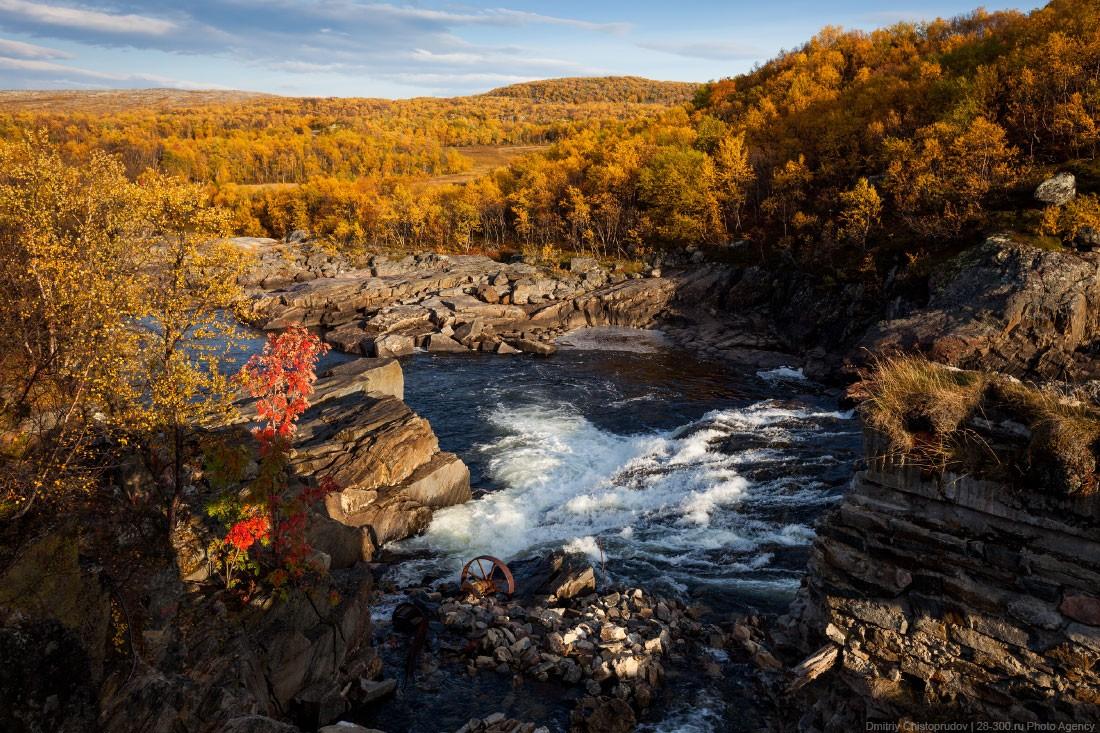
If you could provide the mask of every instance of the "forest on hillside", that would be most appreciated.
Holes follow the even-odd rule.
[[[352,252],[384,247],[451,250],[566,249],[629,257],[657,248],[724,246],[737,239],[758,257],[830,263],[848,271],[876,251],[914,259],[961,242],[996,224],[1027,231],[1052,246],[1073,240],[1083,228],[1100,224],[1094,158],[1100,135],[1100,8],[1087,0],[1056,0],[1033,13],[977,11],[957,18],[863,32],[829,28],[752,72],[698,87],[690,102],[675,102],[686,87],[628,79],[573,79],[518,85],[475,98],[406,100],[248,98],[87,110],[76,104],[58,109],[0,99],[0,139],[16,140],[32,128],[43,128],[68,160],[82,160],[98,149],[119,157],[131,178],[148,168],[204,185],[211,200],[228,210],[236,234],[281,236],[305,228]],[[1043,173],[1059,166],[1076,172],[1084,195],[1072,207],[1047,212],[1016,205]],[[496,169],[447,181],[474,166],[463,146],[535,146]]]
[[[660,81],[631,76],[613,77],[573,77],[543,80],[511,85],[492,90],[484,95],[490,97],[508,97],[539,102],[580,103],[602,102],[629,103],[676,104],[690,101],[700,85],[695,83]]]

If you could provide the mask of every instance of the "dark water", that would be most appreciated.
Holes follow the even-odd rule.
[[[431,422],[443,449],[455,452],[469,465],[477,497],[471,503],[437,512],[426,535],[389,547],[396,559],[386,576],[401,588],[455,578],[464,560],[483,553],[511,559],[565,547],[591,556],[603,582],[634,586],[708,606],[718,618],[746,611],[781,612],[790,603],[806,565],[815,518],[840,497],[861,446],[856,420],[836,407],[836,396],[791,370],[740,370],[670,348],[656,334],[600,329],[572,336],[573,345],[548,358],[470,354],[446,355],[416,354],[403,360],[408,405]],[[422,669],[415,684],[398,691],[396,699],[351,715],[358,722],[394,733],[430,733],[456,730],[471,718],[501,712],[564,732],[576,690],[526,680],[514,687],[510,677],[488,672],[469,677],[460,664]],[[650,733],[711,733],[754,729],[743,703],[751,698],[748,672],[714,649],[724,679],[712,682],[696,674],[669,674],[662,703],[639,728]],[[372,611],[388,677],[400,677],[406,642],[389,628],[388,617],[403,594],[388,594]],[[331,353],[318,370],[349,357]],[[263,347],[259,338],[245,346],[249,353]],[[430,644],[444,638],[437,628]]]
[[[396,575],[411,582],[440,564],[453,569],[467,558],[484,553],[509,558],[565,547],[588,553],[613,580],[697,600],[724,611],[780,611],[789,603],[804,568],[815,518],[842,493],[860,444],[856,421],[837,409],[835,397],[796,373],[741,371],[668,348],[659,339],[634,332],[624,343],[621,332],[596,331],[550,358],[418,354],[405,362],[407,403],[432,423],[443,448],[458,453],[470,466],[474,485],[487,493],[469,504],[439,512],[426,536],[398,545],[397,551],[432,550],[440,558],[405,563]]]

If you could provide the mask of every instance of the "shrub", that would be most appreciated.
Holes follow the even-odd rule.
[[[303,327],[295,326],[277,335],[271,335],[262,353],[251,358],[238,377],[251,396],[257,399],[257,413],[261,423],[251,431],[258,442],[260,460],[257,478],[245,490],[242,501],[231,500],[214,503],[208,511],[230,524],[228,535],[211,549],[219,561],[221,573],[227,587],[232,588],[247,574],[253,586],[266,566],[268,583],[277,590],[315,570],[310,563],[312,548],[306,539],[307,519],[310,507],[336,488],[330,478],[322,478],[315,485],[292,486],[287,474],[289,454],[298,419],[309,408],[317,361],[329,348]],[[260,564],[259,548],[270,549],[269,556]]]
[[[1077,197],[1063,206],[1052,206],[1045,209],[1038,231],[1039,235],[1060,237],[1064,242],[1072,242],[1086,229],[1100,231],[1100,199],[1094,193]]]

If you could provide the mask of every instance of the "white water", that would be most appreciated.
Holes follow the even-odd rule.
[[[491,489],[467,504],[437,511],[426,534],[390,548],[405,558],[390,565],[390,578],[398,588],[418,587],[428,580],[455,581],[459,567],[473,555],[490,554],[509,560],[563,548],[591,556],[605,588],[616,582],[706,605],[723,614],[785,609],[798,585],[813,536],[811,525],[826,505],[839,497],[860,443],[852,414],[833,412],[824,390],[791,366],[747,374],[673,350],[659,333],[591,328],[565,336],[554,359],[516,359],[415,356],[407,371],[406,397],[415,410],[430,419],[444,449],[456,451],[471,466],[475,485]],[[726,694],[739,688],[736,665],[715,656],[725,676],[714,683],[701,678],[672,683],[660,721],[641,726],[646,733],[713,733],[729,730],[739,714]],[[430,721],[416,730],[436,730]]]
[[[757,376],[765,381],[772,382],[790,381],[799,382],[806,381],[806,377],[802,368],[793,368],[789,366],[782,366],[777,368],[769,370],[756,372]]]
[[[487,415],[499,437],[475,449],[483,454],[493,481],[504,488],[467,503],[437,512],[425,536],[401,543],[396,549],[432,549],[450,570],[478,553],[510,558],[538,550],[563,548],[583,552],[598,561],[621,562],[645,575],[635,582],[657,581],[683,592],[690,583],[737,583],[760,592],[787,592],[797,584],[797,576],[770,577],[759,572],[770,564],[774,548],[807,545],[814,537],[807,521],[770,520],[766,515],[817,506],[829,497],[810,477],[792,481],[791,474],[812,474],[812,451],[791,449],[851,417],[849,413],[821,412],[768,400],[738,409],[716,410],[674,432],[624,436],[598,429],[571,406],[533,404],[511,408],[499,406]],[[396,581],[410,583],[440,560],[398,563]],[[753,447],[738,449],[723,444],[750,437]],[[762,482],[749,481],[745,474],[752,471],[773,476]],[[722,553],[724,566],[714,573],[715,553]],[[751,511],[738,510],[749,503]]]

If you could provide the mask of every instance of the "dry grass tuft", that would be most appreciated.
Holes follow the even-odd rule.
[[[1033,489],[1065,496],[1082,496],[1100,492],[1100,409],[1095,405],[1070,398],[1056,390],[1025,384],[1004,376],[960,370],[913,356],[881,357],[865,375],[857,391],[866,423],[885,437],[889,453],[930,469],[986,473],[1025,482]]]
[[[952,438],[963,422],[979,405],[988,380],[985,374],[963,371],[929,361],[923,357],[892,356],[878,359],[864,378],[861,389],[864,396],[861,411],[867,424],[884,434],[895,452],[929,458],[937,465],[944,466],[954,443]]]

